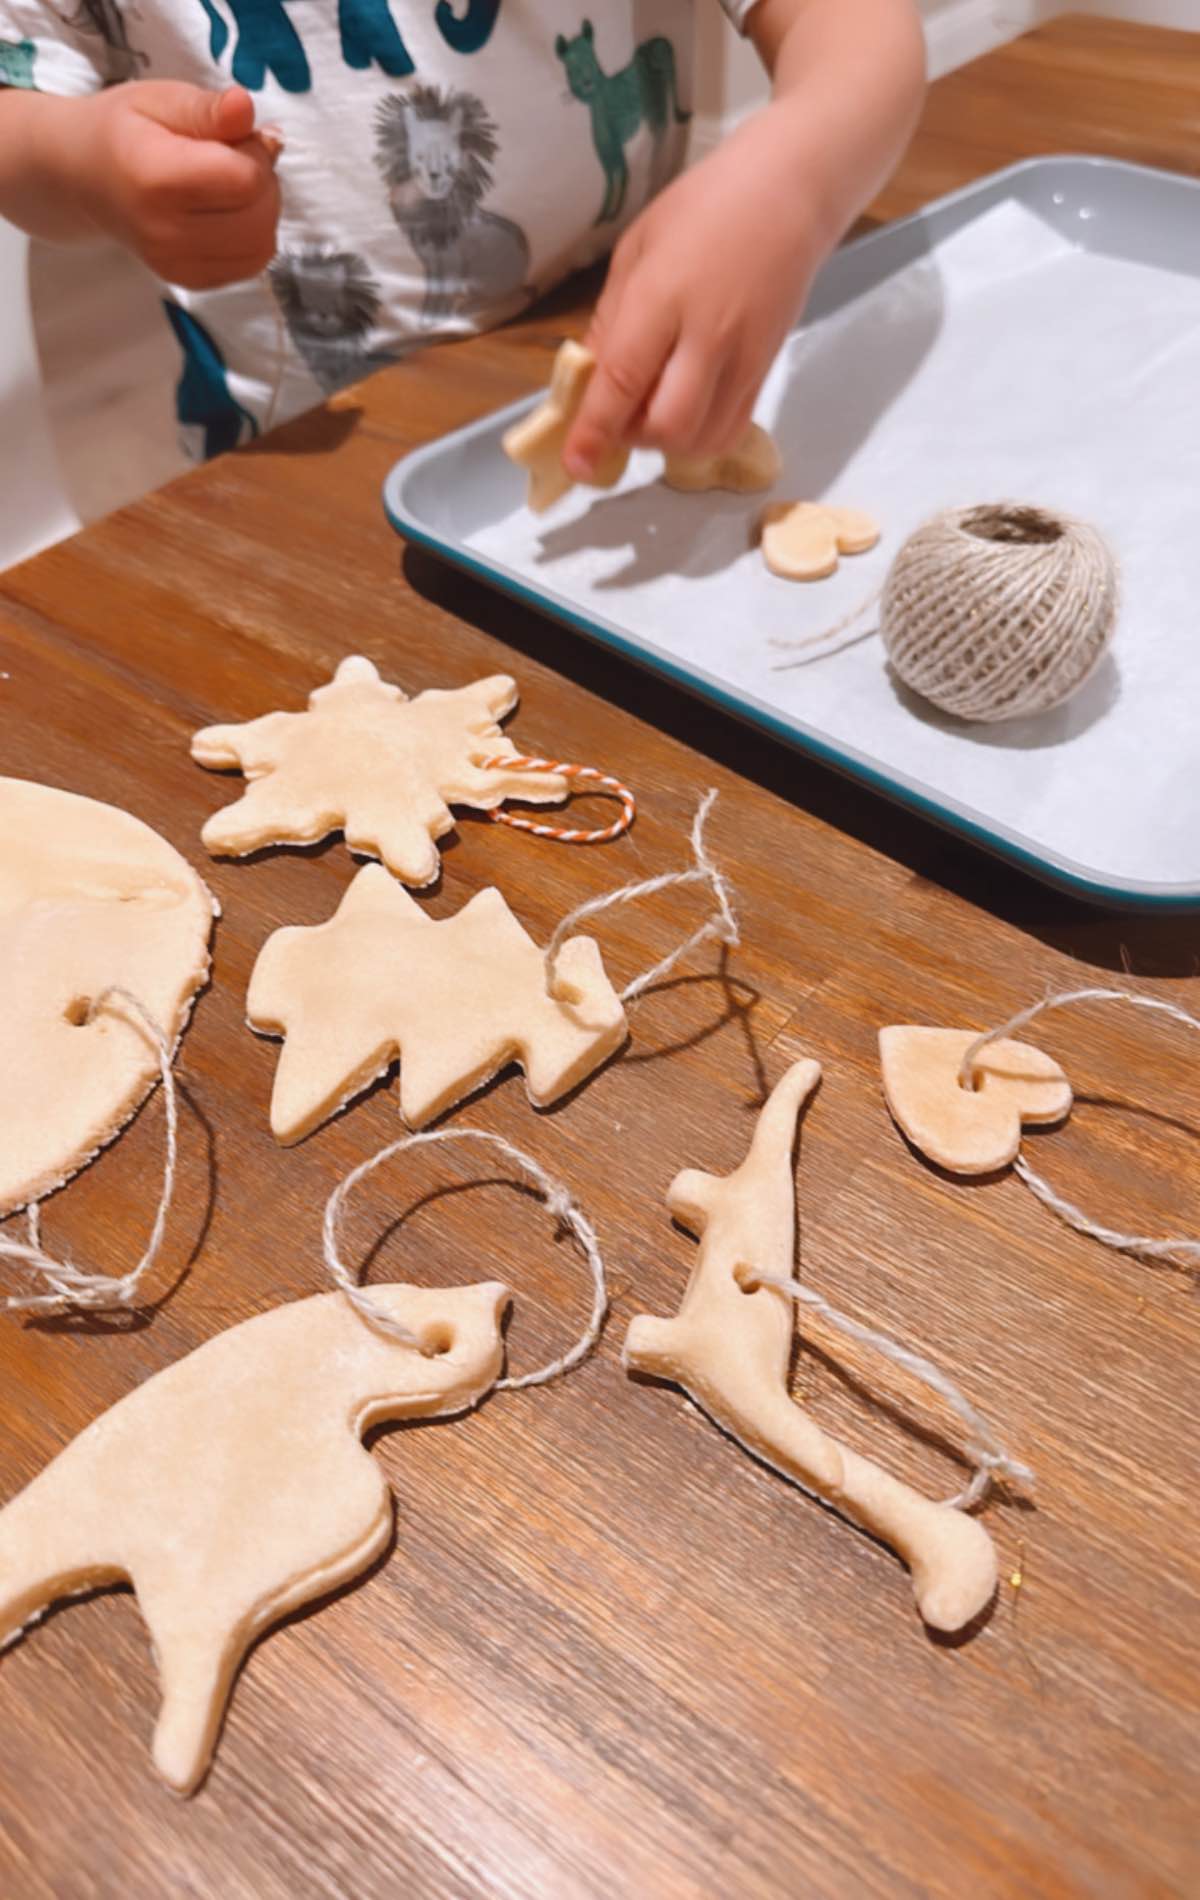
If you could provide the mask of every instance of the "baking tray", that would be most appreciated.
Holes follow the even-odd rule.
[[[675,495],[657,479],[661,459],[638,453],[616,491],[577,490],[539,519],[523,508],[523,478],[501,453],[501,435],[534,397],[420,448],[392,468],[383,491],[388,518],[405,537],[1000,856],[1093,902],[1136,908],[1200,909],[1200,531],[1200,182],[1107,160],[1060,156],[1018,164],[844,248],[829,262],[766,384],[756,414],[776,433],[786,464],[776,495],[832,498],[870,510],[885,526],[878,550],[845,562],[831,581],[801,586],[766,574],[752,539],[759,498]],[[868,612],[849,645],[800,667],[784,645],[827,629],[874,595],[902,538],[938,507],[1013,498],[1078,512],[1105,531],[1122,565],[1122,611],[1112,654],[1067,708],[997,726],[968,726],[920,705],[891,676]]]

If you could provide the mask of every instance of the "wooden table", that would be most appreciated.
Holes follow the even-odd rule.
[[[0,1893],[25,1896],[558,1896],[1165,1895],[1196,1891],[1198,1559],[1194,1394],[1200,1354],[1196,1300],[1183,1275],[1113,1255],[1061,1228],[1012,1177],[956,1186],[916,1161],[880,1101],[874,1036],[891,1019],[986,1025],[1046,987],[1120,976],[1197,1006],[1195,922],[1098,915],[1033,884],[400,546],[381,517],[379,483],[399,453],[532,387],[581,311],[574,292],[505,334],[420,358],[240,455],[218,462],[6,576],[0,586],[4,768],[120,803],[156,825],[201,865],[200,823],[230,790],[188,762],[188,733],[205,722],[298,704],[346,651],[362,649],[412,689],[511,669],[522,686],[517,741],[623,770],[643,799],[635,836],[609,851],[573,852],[464,820],[428,909],[441,917],[493,880],[541,937],[568,905],[627,876],[675,866],[699,792],[719,787],[713,840],[738,889],[745,941],[718,981],[712,954],[637,1007],[631,1051],[558,1112],[535,1116],[511,1077],[455,1118],[508,1135],[573,1184],[598,1223],[619,1297],[602,1349],[579,1374],[549,1391],[497,1397],[465,1423],[382,1435],[374,1449],[400,1501],[398,1546],[362,1585],[270,1636],[243,1670],[211,1780],[186,1806],[163,1792],[146,1759],[157,1683],[131,1596],[99,1595],[52,1616],[0,1668]],[[632,1311],[673,1312],[694,1254],[663,1210],[665,1184],[683,1163],[724,1171],[740,1158],[763,1087],[803,1050],[826,1065],[797,1169],[804,1276],[845,1309],[926,1348],[974,1395],[1039,1474],[1036,1510],[1001,1499],[987,1510],[1004,1573],[994,1615],[967,1643],[930,1640],[896,1559],[742,1457],[673,1390],[630,1383],[617,1356]],[[279,1151],[265,1125],[275,1053],[243,1028],[245,982],[269,929],[327,916],[352,871],[341,844],[203,868],[223,907],[213,984],[185,1041],[182,1194],[153,1306],[133,1322],[0,1327],[0,1488],[9,1495],[100,1409],[225,1325],[321,1287],[320,1208],[337,1177],[397,1132],[394,1088],[380,1090],[296,1151]],[[1200,39],[1063,22],[940,84],[883,216],[1030,151],[1085,149],[1197,169]],[[1146,1229],[1200,1229],[1193,1053],[1182,1035],[1096,1013],[1047,1029],[1082,1098],[1068,1127],[1037,1145],[1046,1172],[1087,1206]],[[520,1369],[565,1343],[586,1309],[581,1268],[529,1201],[499,1184],[429,1202],[386,1241],[373,1272],[442,1284],[502,1274],[517,1290],[510,1359]],[[866,1367],[840,1351],[802,1354],[795,1384],[829,1427],[936,1494],[962,1477],[920,1406],[874,1407]],[[132,1259],[159,1167],[159,1109],[155,1106],[45,1215],[48,1237],[111,1268]],[[619,980],[661,955],[696,916],[695,900],[665,900],[603,921],[604,954]],[[436,1156],[407,1161],[363,1196],[352,1226],[358,1249],[456,1167]]]

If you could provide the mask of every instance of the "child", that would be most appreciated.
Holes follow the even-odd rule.
[[[0,213],[35,235],[62,242],[106,233],[130,249],[170,288],[165,308],[185,358],[177,398],[179,419],[212,454],[424,343],[502,323],[578,265],[614,253],[589,337],[599,363],[563,460],[583,480],[611,444],[623,439],[690,454],[723,450],[741,435],[767,368],[801,307],[816,269],[891,171],[908,139],[923,92],[923,44],[915,0],[720,0],[773,75],[772,100],[695,167],[676,177],[686,132],[691,0],[617,0],[593,26],[571,0],[304,0],[74,0],[0,0]]]

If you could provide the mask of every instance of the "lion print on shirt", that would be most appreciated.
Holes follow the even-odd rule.
[[[146,55],[131,45],[122,11],[113,0],[81,0],[78,8],[68,19],[68,24],[79,33],[98,36],[106,50],[105,66],[107,83],[118,84],[137,78],[149,63]],[[136,8],[130,7],[128,11],[138,17]]]
[[[325,393],[330,394],[379,367],[396,360],[394,353],[370,348],[369,337],[379,318],[381,303],[379,286],[360,254],[326,245],[281,252],[268,268],[268,276],[294,346]]]
[[[418,85],[405,94],[391,94],[380,102],[376,115],[376,163],[386,187],[391,214],[413,248],[425,273],[426,291],[419,322],[428,330],[454,317],[495,322],[513,314],[532,298],[529,245],[522,229],[511,220],[482,208],[482,201],[492,184],[492,165],[498,149],[497,127],[478,97],[460,90]]]

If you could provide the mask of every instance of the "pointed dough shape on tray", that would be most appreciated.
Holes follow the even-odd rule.
[[[239,769],[250,782],[242,798],[215,813],[204,826],[201,839],[213,855],[243,856],[266,846],[312,844],[341,829],[351,851],[379,858],[404,882],[419,887],[437,880],[441,861],[434,841],[453,828],[452,804],[490,811],[509,798],[540,804],[563,802],[569,788],[560,774],[520,772],[503,765],[484,770],[484,761],[520,756],[498,724],[518,703],[514,680],[501,674],[454,690],[429,689],[410,699],[399,686],[382,681],[374,663],[359,655],[341,661],[332,681],[312,691],[305,713],[272,712],[246,723],[212,726],[194,734],[191,749],[195,761],[211,769]]]
[[[541,514],[575,485],[562,463],[562,454],[596,366],[595,356],[584,346],[569,338],[559,347],[554,362],[550,387],[542,401],[505,433],[502,446],[508,458],[528,472],[527,505],[532,512]],[[586,486],[597,488],[611,488],[623,475],[629,459],[629,450],[619,445],[607,451]]]
[[[939,1166],[956,1173],[978,1175],[1008,1167],[1019,1151],[1022,1125],[1043,1126],[1061,1122],[1072,1107],[1072,1088],[1059,1065],[1034,1045],[1008,1038],[985,1044],[974,1065],[975,1088],[964,1088],[959,1075],[966,1052],[978,1038],[977,1031],[895,1024],[880,1031],[879,1044],[883,1087],[890,1113],[913,1146]]]
[[[392,1284],[372,1287],[372,1297],[426,1345],[429,1356],[368,1327],[338,1292],[285,1304],[226,1330],[135,1388],[87,1427],[0,1513],[0,1648],[57,1599],[123,1580],[131,1581],[158,1660],[162,1700],[152,1749],[157,1772],[178,1792],[191,1792],[208,1767],[239,1663],[258,1636],[281,1617],[359,1576],[388,1545],[394,1510],[387,1483],[360,1438],[377,1421],[448,1416],[473,1407],[495,1382],[503,1360],[499,1324],[510,1294],[499,1282],[441,1289]]]
[[[628,1032],[624,1008],[606,976],[597,945],[587,936],[568,939],[557,958],[555,998],[546,992],[544,957],[495,888],[484,889],[449,919],[433,920],[380,865],[359,870],[332,918],[317,927],[284,927],[265,942],[252,974],[246,1008],[252,1029],[284,1037],[271,1101],[271,1129],[284,1142],[298,1141],[370,1084],[400,1055],[400,1110],[407,1124],[424,1125],[514,1061],[524,1069],[529,1100],[541,1107],[564,1095],[624,1043]]]
[[[173,1046],[185,1026],[195,995],[207,978],[215,904],[204,883],[169,843],[139,819],[110,805],[30,781],[0,778],[0,997],[0,1216],[44,1196],[84,1166],[128,1122],[160,1075],[159,1054],[138,1015],[114,996],[91,1021],[88,1008],[113,987],[134,996]]]

